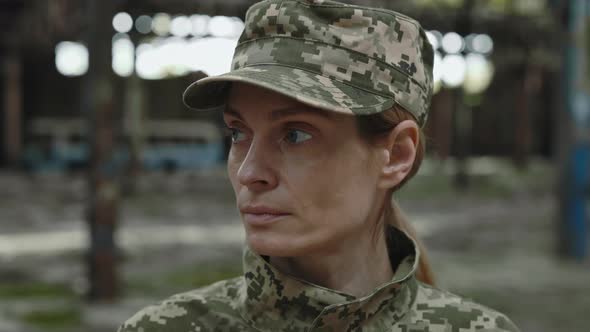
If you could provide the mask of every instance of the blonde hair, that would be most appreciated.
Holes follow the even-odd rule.
[[[416,276],[418,280],[427,284],[434,285],[434,276],[432,270],[424,244],[418,238],[415,230],[411,225],[401,209],[392,197],[394,192],[402,186],[417,173],[425,154],[425,138],[423,132],[420,130],[420,136],[416,152],[415,160],[409,173],[398,185],[391,189],[387,196],[387,201],[390,204],[385,204],[383,215],[384,225],[377,225],[377,229],[384,229],[386,225],[391,225],[403,231],[407,234],[417,243],[420,254],[418,269]],[[361,136],[371,142],[383,135],[388,133],[402,121],[415,119],[410,113],[399,106],[396,105],[390,109],[377,114],[362,116],[357,117],[357,124]]]

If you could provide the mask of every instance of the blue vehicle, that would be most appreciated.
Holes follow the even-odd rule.
[[[224,146],[221,131],[218,127],[209,122],[192,120],[188,121],[170,120],[149,120],[143,125],[141,135],[134,135],[136,147],[143,170],[182,170],[201,169],[214,166],[222,162],[224,158]],[[90,156],[90,147],[86,139],[86,130],[82,119],[72,119],[42,118],[33,120],[29,129],[29,135],[30,139],[25,146],[24,161],[26,168],[34,172],[45,171],[68,171],[87,168]],[[128,130],[124,132],[123,139],[113,153],[113,167],[123,167],[129,162],[131,153],[131,136]]]

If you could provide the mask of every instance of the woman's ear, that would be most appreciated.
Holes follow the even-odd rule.
[[[418,144],[420,138],[419,129],[415,121],[409,120],[404,120],[397,125],[387,136],[383,137],[380,146],[381,151],[380,176],[378,183],[380,188],[385,189],[390,189],[398,185],[410,172],[414,163]]]

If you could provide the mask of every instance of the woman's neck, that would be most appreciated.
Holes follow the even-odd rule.
[[[337,248],[333,248],[328,252],[321,254],[314,253],[314,255],[293,257],[270,257],[270,263],[284,273],[324,287],[336,290],[359,297],[366,295],[380,285],[391,280],[394,273],[390,263],[385,236],[382,231],[375,240],[368,232],[364,236],[355,238],[354,241],[343,241],[344,245]]]

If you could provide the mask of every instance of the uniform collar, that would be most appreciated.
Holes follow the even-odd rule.
[[[394,227],[387,226],[388,246],[392,267],[396,271],[392,280],[375,288],[369,295],[358,297],[314,284],[282,273],[261,256],[252,251],[249,247],[245,246],[243,254],[244,283],[240,291],[240,314],[250,325],[261,331],[339,331],[353,331],[360,327],[378,330],[386,330],[385,326],[392,326],[407,312],[415,298],[417,284],[414,276],[419,256],[418,248],[412,239]]]

